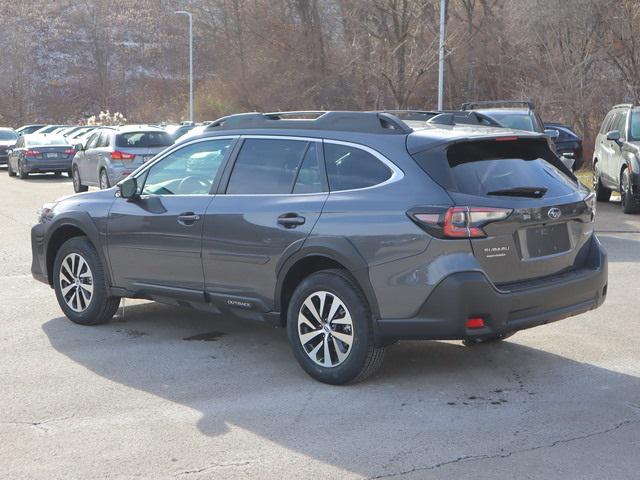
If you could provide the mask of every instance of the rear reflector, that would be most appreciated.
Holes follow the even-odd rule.
[[[518,137],[514,136],[512,137],[499,137],[495,138],[495,141],[514,141],[518,140]]]
[[[482,328],[485,326],[483,317],[472,317],[467,320],[466,325],[467,329],[477,329]]]

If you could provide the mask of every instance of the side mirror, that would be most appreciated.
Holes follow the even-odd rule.
[[[85,149],[83,144],[81,143],[75,144],[73,148],[77,151],[83,151]]]
[[[133,198],[137,196],[137,190],[138,188],[137,183],[137,179],[134,177],[129,177],[118,183],[119,194],[121,198],[129,199]]]
[[[621,135],[619,131],[618,130],[614,130],[607,133],[607,140],[610,141],[619,142],[621,138]]]
[[[549,136],[552,140],[555,140],[559,138],[559,131],[555,129],[545,129],[544,131],[545,135]]]

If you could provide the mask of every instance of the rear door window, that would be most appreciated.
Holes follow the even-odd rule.
[[[244,141],[233,168],[226,191],[227,194],[290,194],[294,187],[295,180],[310,142],[300,140],[266,139],[249,138]]]
[[[382,183],[390,179],[393,173],[390,168],[373,155],[362,149],[351,146],[324,142],[325,161],[330,189],[332,191],[350,190],[371,187]]]

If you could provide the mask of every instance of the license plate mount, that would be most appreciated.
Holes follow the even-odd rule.
[[[535,258],[557,254],[571,250],[571,244],[569,236],[568,227],[566,223],[560,223],[529,228],[526,231],[527,250],[529,254],[529,258]]]

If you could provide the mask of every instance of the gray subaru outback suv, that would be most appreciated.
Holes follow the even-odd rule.
[[[381,364],[386,346],[400,339],[464,340],[467,345],[502,340],[515,332],[595,309],[604,301],[607,289],[607,259],[594,231],[594,198],[552,152],[547,138],[539,134],[485,126],[432,124],[407,120],[382,112],[329,112],[311,115],[250,113],[230,116],[212,123],[203,134],[178,143],[132,173],[115,188],[68,197],[41,209],[39,222],[32,230],[33,276],[53,287],[65,316],[78,324],[93,325],[110,320],[123,297],[141,298],[266,321],[286,328],[293,353],[304,370],[320,381],[336,384],[358,381],[373,373]]]

